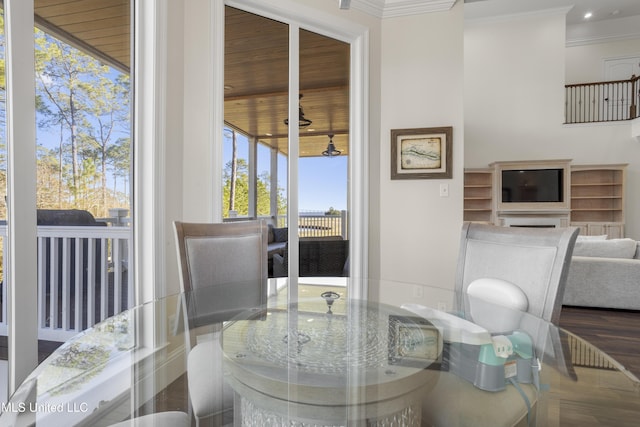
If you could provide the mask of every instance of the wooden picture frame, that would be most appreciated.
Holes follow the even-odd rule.
[[[391,180],[406,179],[452,179],[452,127],[436,127],[434,128],[391,129]]]

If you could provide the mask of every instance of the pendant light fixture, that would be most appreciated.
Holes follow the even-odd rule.
[[[299,103],[299,118],[298,122],[299,128],[305,128],[311,125],[312,123],[313,122],[309,119],[305,118],[304,112],[299,100]],[[284,124],[288,126],[289,122],[288,118],[284,120]],[[300,94],[298,99],[301,100],[303,96],[303,94]]]
[[[332,140],[334,134],[328,134],[329,140],[329,142],[326,150],[322,152],[322,155],[327,157],[331,157],[340,155],[341,151],[336,149],[336,148]]]

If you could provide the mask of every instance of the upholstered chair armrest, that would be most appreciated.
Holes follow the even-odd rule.
[[[288,273],[288,266],[286,260],[284,256],[279,254],[273,254],[273,277],[286,277]]]

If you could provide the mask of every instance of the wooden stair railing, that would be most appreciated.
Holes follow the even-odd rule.
[[[639,112],[637,107],[640,102],[640,77],[633,76],[628,80],[597,82],[565,85],[565,124],[582,123],[589,123],[615,121],[632,120],[639,117]]]

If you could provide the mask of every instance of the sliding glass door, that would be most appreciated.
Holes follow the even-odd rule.
[[[273,19],[227,6],[225,10],[224,120],[225,124],[223,159],[223,217],[227,222],[245,218],[265,218],[270,225],[269,242],[269,275],[273,278],[290,277],[289,283],[300,283],[300,288],[287,288],[293,292],[313,292],[318,276],[336,278],[335,283],[346,292],[346,278],[349,274],[349,204],[350,44]]]

